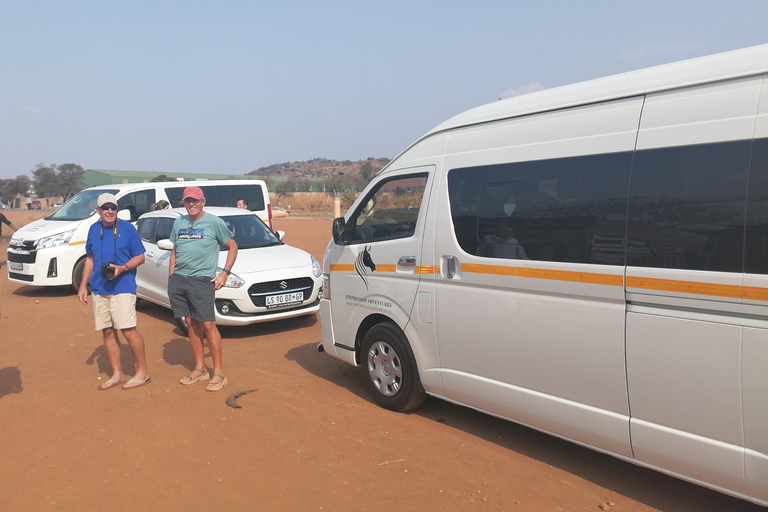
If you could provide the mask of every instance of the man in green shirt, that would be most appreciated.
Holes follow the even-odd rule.
[[[179,381],[186,385],[210,379],[206,391],[219,391],[228,382],[222,371],[222,354],[221,337],[215,323],[214,297],[215,291],[223,287],[237,256],[237,245],[224,222],[216,216],[204,213],[205,198],[200,187],[188,187],[184,190],[182,201],[188,214],[180,217],[174,222],[170,238],[174,246],[169,261],[169,275],[168,292],[174,316],[187,318],[189,338],[195,359],[195,369]],[[214,374],[212,379],[205,364],[203,338],[206,339],[213,364]],[[228,252],[223,272],[216,275],[220,246],[226,246]]]

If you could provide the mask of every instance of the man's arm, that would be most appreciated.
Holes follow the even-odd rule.
[[[234,238],[230,238],[226,244],[228,251],[227,258],[224,267],[225,270],[229,271],[233,266],[237,256],[238,248]],[[222,288],[226,282],[228,276],[227,272],[222,272],[210,281],[215,281],[215,290]]]
[[[141,265],[145,262],[145,255],[146,254],[142,253],[131,258],[126,264],[120,265],[110,264],[115,270],[115,275],[113,279],[123,273],[136,268]]]
[[[87,255],[85,260],[84,267],[80,287],[78,293],[78,298],[82,304],[87,304],[87,286],[90,280],[93,268],[94,263],[94,259],[92,255]]]
[[[169,258],[169,276],[173,273],[175,268],[176,250],[176,246],[174,245]]]

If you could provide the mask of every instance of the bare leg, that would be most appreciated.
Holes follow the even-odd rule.
[[[206,368],[204,354],[203,339],[205,335],[202,322],[191,319],[188,325],[189,329],[189,339],[195,360],[195,364],[196,368]],[[196,370],[191,373],[189,377],[198,377],[201,373]]]
[[[214,321],[203,322],[203,326],[210,354],[212,359],[214,372],[222,373],[222,347],[220,334]],[[215,376],[211,379],[211,383],[215,383],[222,379],[217,375],[213,375]]]
[[[120,345],[116,337],[116,331],[113,327],[110,327],[102,329],[103,337],[103,341],[113,372],[110,380],[117,381],[121,381],[123,377],[121,362],[121,352]]]
[[[143,336],[134,328],[130,328],[128,329],[123,329],[122,332],[133,352],[136,363],[136,373],[133,379],[142,381],[146,379],[147,375],[147,367],[145,351],[145,346]]]

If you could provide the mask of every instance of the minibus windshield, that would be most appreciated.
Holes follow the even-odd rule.
[[[68,201],[60,208],[47,218],[48,220],[71,221],[76,221],[86,219],[94,213],[98,196],[104,193],[116,194],[119,191],[115,189],[102,189],[92,190],[83,190]]]

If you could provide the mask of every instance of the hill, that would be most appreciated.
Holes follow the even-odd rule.
[[[302,162],[286,162],[259,168],[246,174],[264,177],[294,177],[323,179],[341,175],[359,175],[361,166],[365,161],[370,161],[374,171],[377,171],[389,162],[389,158],[369,158],[365,160],[352,161],[348,160],[341,161],[323,158],[317,158]]]

